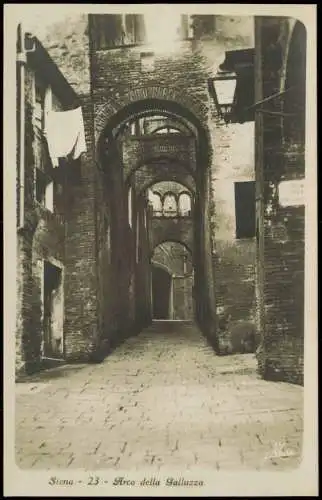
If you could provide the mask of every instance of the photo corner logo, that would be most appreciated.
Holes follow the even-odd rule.
[[[275,442],[274,441],[273,447],[270,453],[271,454],[266,455],[265,459],[282,458],[286,458],[296,455],[295,451],[288,447],[287,443],[279,441]]]

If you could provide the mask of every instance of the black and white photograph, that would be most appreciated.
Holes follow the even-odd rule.
[[[5,222],[5,438],[7,495],[105,496],[306,495],[317,495],[317,308],[316,304],[317,258],[316,126],[315,5],[271,6],[211,4],[28,4],[5,5],[4,128],[11,148],[4,160],[4,192]]]

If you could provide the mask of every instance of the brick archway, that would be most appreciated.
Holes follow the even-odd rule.
[[[193,256],[193,247],[190,243],[190,242],[184,240],[184,239],[172,237],[166,238],[168,237],[163,237],[165,238],[160,238],[160,240],[156,242],[155,243],[151,248],[152,248],[150,254],[150,259],[152,262],[155,250],[161,245],[165,243],[174,243],[180,245],[186,249],[192,258]]]
[[[183,120],[195,130],[199,145],[199,150],[202,157],[202,164],[205,168],[210,164],[212,153],[210,134],[208,127],[208,108],[203,102],[197,99],[172,88],[157,86],[150,86],[136,89],[120,97],[119,100],[113,103],[105,103],[97,107],[94,119],[94,125],[97,161],[100,163],[100,141],[107,127],[111,130],[116,127],[121,123],[145,111],[151,111],[167,113],[179,119]]]
[[[185,219],[169,218],[153,218],[151,222],[149,238],[150,238],[150,248],[154,250],[159,245],[164,242],[169,241],[176,242],[186,246],[192,256],[194,253],[194,244],[193,225],[190,218]]]
[[[122,110],[136,103],[149,100],[155,100],[178,104],[182,108],[188,110],[189,114],[194,115],[200,123],[206,123],[207,119],[207,106],[200,100],[187,95],[173,88],[158,86],[152,86],[150,87],[144,87],[136,89],[125,94],[116,102],[112,103],[105,103],[99,107],[94,120],[95,128],[95,136],[97,141],[100,135],[110,120]]]
[[[132,185],[136,182],[134,178],[138,179],[139,188],[139,192],[142,193],[151,186],[159,182],[168,181],[173,181],[183,185],[186,189],[188,193],[189,192],[196,194],[196,187],[195,182],[192,176],[182,171],[177,171],[173,173],[171,171],[163,172],[157,172],[157,168],[153,169],[150,164],[147,168],[143,167],[137,171],[138,175],[131,177],[128,182]],[[142,176],[139,175],[142,170]],[[142,177],[142,184],[140,181]]]

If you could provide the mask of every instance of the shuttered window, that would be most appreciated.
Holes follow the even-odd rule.
[[[245,182],[235,182],[235,207],[236,229],[236,238],[239,239],[255,237],[255,182],[251,181]]]
[[[133,45],[143,43],[145,39],[145,33],[144,16],[141,14],[128,14],[124,15],[120,14],[102,14],[100,15],[92,15],[92,24],[93,32],[94,48],[98,50],[110,49],[129,45]]]

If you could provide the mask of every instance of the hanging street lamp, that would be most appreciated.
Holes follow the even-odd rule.
[[[218,72],[216,76],[208,80],[208,86],[209,92],[214,101],[217,111],[220,117],[224,119],[225,123],[229,123],[232,121],[234,108],[235,96],[237,80],[237,76],[236,73],[223,71],[224,72]]]

